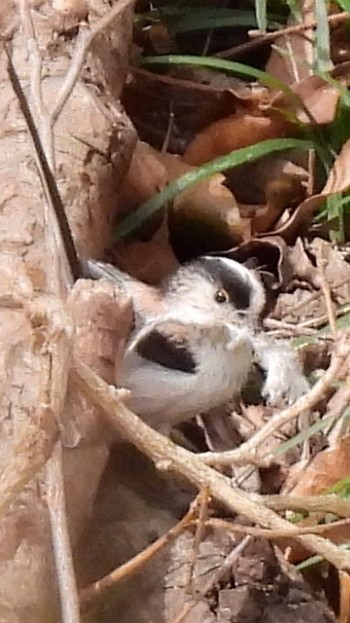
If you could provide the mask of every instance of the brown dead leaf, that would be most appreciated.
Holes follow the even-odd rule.
[[[297,496],[316,495],[322,493],[327,489],[350,474],[350,434],[341,440],[336,447],[318,453],[307,468],[299,475],[297,484],[295,485],[290,493]]]
[[[320,289],[321,285],[318,269],[316,267],[314,262],[312,262],[310,255],[306,250],[304,241],[300,238],[298,238],[294,246],[290,249],[289,260],[293,270],[293,275],[301,281],[305,281],[313,285],[315,288]]]
[[[283,239],[277,236],[271,236],[267,237],[255,239],[242,244],[238,248],[230,250],[227,255],[233,259],[242,263],[248,263],[271,275],[271,280],[269,280],[269,287],[273,289],[290,282],[292,275],[291,267],[288,259],[289,253],[288,249]]]
[[[220,174],[215,174],[208,179],[194,185],[177,195],[169,212],[169,228],[171,240],[177,252],[181,255],[188,253],[194,255],[219,248],[229,248],[250,237],[250,223],[241,218],[235,198],[230,191],[224,185],[225,177]],[[168,154],[155,152],[166,170],[170,181],[174,180],[188,171],[193,170],[191,166],[181,161],[178,157]]]
[[[335,161],[326,183],[323,189],[319,194],[309,197],[299,205],[285,225],[276,229],[274,233],[280,235],[289,244],[293,243],[296,238],[309,224],[316,210],[320,207],[327,197],[333,194],[346,191],[350,186],[350,139],[344,143],[340,152]]]
[[[294,32],[280,37],[276,40],[269,59],[267,63],[265,71],[272,75],[289,86],[294,82],[310,75],[313,61],[313,29],[308,29],[301,32]],[[314,4],[313,0],[305,0],[300,3],[301,19],[307,25],[314,21]]]
[[[330,75],[337,83],[331,83],[320,76],[315,75],[311,75],[294,82],[290,86],[290,90],[299,98],[294,101],[291,95],[280,91],[272,98],[266,110],[278,108],[284,110],[291,110],[302,124],[328,124],[334,121],[341,92],[341,86],[348,86],[350,82],[350,62],[345,62],[330,71]]]
[[[269,232],[281,217],[285,209],[303,197],[305,193],[300,179],[296,177],[291,176],[282,173],[279,177],[274,178],[268,181],[265,187],[266,205],[256,213],[252,220],[252,229],[253,233]]]
[[[300,496],[318,495],[323,493],[330,487],[349,475],[350,471],[350,434],[340,441],[336,447],[319,452],[306,469],[299,470],[297,476],[297,483],[291,490],[288,482],[290,478],[287,479],[284,489],[291,495]],[[292,562],[296,562],[306,558],[311,554],[302,546],[289,538],[279,542],[280,546],[289,550],[288,559]],[[329,539],[338,544],[349,541],[350,537],[350,524],[332,527],[331,523],[328,528],[323,534],[324,537]],[[304,526],[317,523],[320,519],[319,514],[312,514],[307,518],[299,522],[298,525]],[[290,477],[295,478],[295,475],[290,474]]]
[[[157,283],[178,266],[172,247],[181,255],[181,248],[188,252],[189,248],[191,256],[219,248],[228,248],[250,236],[250,224],[241,218],[237,204],[233,195],[223,184],[225,179],[223,175],[216,174],[178,194],[168,212],[168,221],[164,222],[164,215],[158,213],[151,224],[153,236],[149,239],[149,226],[143,229],[143,241],[133,241],[119,242],[111,252],[113,259],[121,269],[138,278],[152,284]],[[124,210],[128,213],[155,194],[161,188],[193,168],[176,156],[156,151],[147,144],[139,142],[123,188],[123,200]],[[170,233],[171,246],[169,240],[168,225]],[[145,242],[146,229],[148,238]]]
[[[315,256],[319,255],[326,261],[324,269],[326,280],[331,290],[333,300],[338,304],[341,305],[348,303],[350,299],[350,265],[344,258],[342,253],[329,242],[319,238],[315,238],[309,245],[309,249]]]
[[[166,170],[160,159],[156,157],[155,152],[148,144],[141,141],[138,141],[135,147],[129,169],[121,189],[121,204],[123,207],[122,217],[130,213],[161,190],[169,181],[168,175]]]
[[[256,115],[248,113],[240,108],[235,114],[224,118],[210,125],[197,135],[188,147],[183,157],[184,162],[191,165],[199,165],[210,161],[215,158],[240,148],[260,142],[264,140],[280,137],[292,136],[295,132],[295,127],[284,118],[275,114],[271,117],[266,115]]]
[[[134,277],[153,285],[158,283],[178,267],[178,263],[169,242],[168,230],[166,220],[162,224],[151,239],[145,242],[141,241],[120,242],[111,251],[112,260],[121,269]]]
[[[280,92],[271,100],[270,106],[284,110],[292,110],[301,123],[306,124],[324,124],[331,123],[334,119],[336,112],[339,99],[341,93],[339,87],[328,82],[321,77],[316,75],[306,77],[302,80],[291,85],[291,90],[300,98],[300,102],[297,100],[292,101],[291,95]]]
[[[127,111],[139,133],[140,138],[151,144],[155,147],[161,149],[168,131],[171,110],[174,114],[174,124],[169,141],[170,151],[174,153],[182,153],[187,145],[197,133],[210,124],[233,113],[240,106],[250,110],[257,107],[257,89],[248,88],[247,84],[229,76],[197,67],[195,71],[190,66],[173,68],[171,74],[162,75],[140,68],[133,67],[123,93],[123,102]],[[258,101],[268,101],[259,92]],[[153,123],[156,118],[158,123]]]

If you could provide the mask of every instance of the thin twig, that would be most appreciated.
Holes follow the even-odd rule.
[[[200,457],[175,444],[168,438],[151,428],[137,416],[126,407],[122,400],[128,396],[128,392],[117,390],[114,386],[110,386],[80,361],[76,359],[71,372],[71,380],[88,398],[103,409],[105,415],[114,428],[154,462],[158,469],[170,471],[183,475],[199,489],[203,487],[208,487],[213,497],[233,512],[243,514],[250,521],[261,526],[276,529],[290,528],[290,523],[262,505],[253,501],[247,493],[231,485],[230,479],[204,464]],[[316,535],[297,535],[298,530],[295,526],[295,538],[299,541],[308,549],[322,556],[337,568],[345,569],[350,568],[350,552],[340,549],[328,540]]]
[[[242,44],[217,53],[216,56],[222,58],[233,58],[252,50],[278,38],[284,36],[301,33],[306,30],[316,28],[317,24],[316,20],[306,24],[304,23],[294,25],[258,36],[252,40]],[[328,21],[329,25],[334,27],[350,18],[350,13],[346,11],[337,14],[328,16]]]
[[[304,300],[302,301],[294,307],[293,306],[293,311],[294,313],[305,307],[307,307],[312,301],[316,300],[322,296],[322,292],[323,291],[319,290],[314,292],[308,297]],[[350,282],[350,277],[348,276],[342,280],[338,283],[334,284],[332,284],[332,291],[334,291],[346,285]]]
[[[56,102],[50,113],[53,125],[60,114],[76,83],[83,66],[87,51],[95,38],[101,32],[129,6],[133,4],[137,0],[119,0],[113,8],[101,18],[91,27],[86,24],[81,24],[75,46],[70,66],[67,72]]]
[[[189,566],[187,588],[191,588],[193,593],[194,587],[194,570],[196,561],[198,557],[200,545],[204,535],[205,529],[205,522],[207,518],[208,510],[209,491],[207,487],[201,490],[198,496],[199,508],[199,515],[198,520],[196,524],[196,530],[193,541],[193,546],[191,554],[191,558]]]
[[[298,417],[303,413],[313,408],[325,395],[339,372],[349,353],[350,343],[350,337],[348,333],[343,333],[340,340],[335,346],[330,366],[323,376],[310,390],[307,394],[301,397],[291,406],[273,416],[268,422],[247,441],[238,448],[232,450],[221,452],[208,452],[200,455],[203,461],[212,465],[222,465],[252,462],[256,462],[256,457],[259,445],[288,422]]]
[[[343,499],[336,495],[332,495],[298,496],[286,494],[268,495],[250,494],[252,499],[261,504],[273,510],[280,511],[293,510],[291,511],[312,513],[314,512],[329,513],[346,518],[350,518],[350,501]]]
[[[344,384],[339,388],[337,393],[332,398],[328,406],[327,417],[331,419],[331,423],[328,429],[325,433],[328,439],[329,448],[335,448],[345,433],[349,426],[349,422],[348,418],[343,418],[344,411],[350,406],[350,379],[347,378]]]
[[[327,311],[328,321],[333,337],[336,338],[337,334],[336,317],[332,300],[331,291],[329,284],[326,278],[325,269],[327,262],[323,256],[322,258],[322,248],[320,248],[316,255],[316,260],[319,273],[320,281],[323,294]]]
[[[79,601],[71,550],[67,521],[67,517],[65,504],[64,483],[62,469],[62,452],[61,443],[57,442],[51,457],[47,463],[46,472],[46,486],[45,495],[49,512],[54,555],[59,587],[62,619],[62,623],[81,623]]]
[[[38,117],[42,117],[47,114],[43,103],[41,77],[42,71],[42,59],[35,34],[28,0],[19,0],[21,23],[27,39],[27,45],[29,56],[29,61],[31,70],[30,85],[32,104],[36,107],[35,116]]]
[[[167,545],[181,534],[181,533],[192,521],[196,512],[198,504],[198,496],[184,517],[164,535],[163,535],[150,545],[131,559],[107,575],[80,591],[80,598],[82,602],[86,602],[98,596],[121,580],[132,575],[136,572],[146,563],[150,560]]]
[[[272,530],[238,524],[218,518],[211,518],[206,520],[205,525],[211,528],[225,530],[229,532],[242,534],[269,539],[295,538],[295,534],[294,525],[298,526],[298,535],[309,534],[322,534],[332,529],[346,526],[350,526],[350,518],[336,521],[324,524],[317,524],[303,525],[293,524],[293,529]],[[198,520],[194,520],[192,523],[198,526]]]

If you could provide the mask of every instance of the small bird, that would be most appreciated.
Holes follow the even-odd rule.
[[[264,334],[261,324],[266,302],[265,290],[258,273],[229,258],[203,256],[181,266],[157,287],[152,287],[133,278],[111,265],[92,260],[88,262],[88,273],[94,278],[105,277],[119,285],[132,299],[135,317],[134,327],[127,344],[122,364],[116,372],[116,385],[130,389],[129,407],[156,429],[169,433],[172,426],[226,402],[240,392],[254,363],[258,364],[267,375],[262,393],[272,405],[284,400],[290,403],[308,390],[308,383],[303,375],[297,356],[287,343],[275,340]]]

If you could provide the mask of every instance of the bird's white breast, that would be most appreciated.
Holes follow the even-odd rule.
[[[202,329],[202,337],[196,359],[200,361],[195,373],[191,374],[161,366],[141,357],[134,348],[127,351],[118,374],[117,384],[129,389],[131,394],[127,405],[155,428],[168,428],[201,412],[228,401],[233,395],[239,392],[251,369],[253,358],[250,334],[243,329],[233,335],[226,327],[223,335],[222,326],[217,333],[211,326],[210,330]]]

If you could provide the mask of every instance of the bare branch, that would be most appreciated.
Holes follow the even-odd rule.
[[[244,515],[255,524],[274,529],[293,529],[288,521],[280,517],[274,512],[252,500],[250,496],[236,487],[232,486],[230,479],[204,464],[200,457],[176,445],[170,440],[151,428],[127,408],[121,400],[128,395],[125,391],[119,390],[107,384],[79,360],[75,360],[74,366],[71,371],[72,380],[92,401],[103,409],[108,420],[119,433],[153,461],[158,468],[178,473],[184,476],[198,488],[208,487],[212,496],[232,511]],[[310,550],[320,555],[339,569],[350,569],[350,552],[340,549],[328,540],[316,535],[298,535],[298,529],[295,525],[295,538]]]
[[[218,453],[210,452],[201,455],[202,460],[209,464],[216,465],[222,465],[234,463],[244,464],[248,462],[256,463],[258,447],[267,438],[291,420],[295,419],[307,411],[312,409],[325,395],[339,372],[349,353],[350,343],[350,337],[348,333],[343,333],[335,347],[330,366],[322,378],[312,387],[308,393],[300,398],[291,406],[273,416],[270,420],[247,441],[237,449]]]
[[[136,555],[131,559],[101,579],[80,591],[80,598],[82,602],[88,601],[98,596],[122,579],[128,577],[137,571],[147,562],[155,556],[160,551],[173,540],[178,537],[181,533],[193,520],[198,502],[198,495],[191,507],[184,517],[164,535],[160,537],[141,552]]]
[[[88,49],[96,36],[100,33],[117,17],[124,11],[127,6],[134,4],[135,0],[119,0],[116,5],[90,28],[85,24],[80,25],[79,31],[71,63],[60,91],[56,102],[50,114],[52,125],[54,124],[62,110],[72,91],[81,71]]]
[[[49,512],[54,554],[59,586],[62,619],[62,623],[80,623],[80,611],[78,594],[73,563],[67,521],[64,488],[64,483],[62,471],[62,452],[61,443],[57,442],[51,457],[47,463],[46,472],[46,482],[45,495]]]

